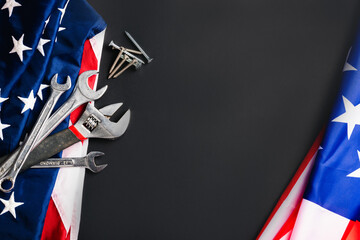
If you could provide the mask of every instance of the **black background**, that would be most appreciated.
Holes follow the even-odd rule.
[[[90,141],[90,150],[101,150],[107,154],[101,159],[111,164],[102,173],[86,175],[79,240],[106,239],[157,239],[161,240],[206,239],[254,239],[264,223],[278,199],[328,118],[341,81],[342,68],[356,31],[360,13],[358,1],[352,0],[285,1],[251,0],[196,1],[172,0],[132,1],[88,0],[108,24],[100,72],[99,87],[107,84],[111,87],[103,98],[95,103],[99,107],[121,101],[132,110],[132,119],[127,131],[119,140],[111,141],[94,139]],[[107,80],[107,73],[117,53],[106,46],[111,40],[126,47],[134,48],[124,34],[124,30],[129,31],[155,61],[137,70],[128,70],[117,79]]]

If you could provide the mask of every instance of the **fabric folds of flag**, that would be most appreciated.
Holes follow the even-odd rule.
[[[35,121],[50,93],[50,80],[54,74],[59,73],[58,82],[64,83],[68,75],[71,79],[73,88],[78,75],[87,70],[98,70],[106,25],[102,18],[91,8],[85,0],[0,0],[0,149],[0,156],[8,154],[18,147],[19,143],[31,129]],[[82,191],[84,176],[84,169],[31,169],[19,174],[14,190],[10,193],[0,193],[0,239],[49,239],[53,240],[68,239],[77,239],[79,227]],[[63,151],[63,156],[82,156],[86,154],[87,146],[87,141],[75,145]],[[54,132],[64,129],[76,121],[80,110],[76,110]],[[66,101],[71,93],[72,89],[61,96],[56,108]],[[97,77],[89,78],[89,86],[95,88],[97,84]]]
[[[256,239],[263,240],[273,239],[290,240],[314,239],[319,240],[360,239],[360,126],[360,74],[358,70],[360,66],[360,30],[355,42],[351,48],[347,57],[343,71],[342,85],[323,137],[320,135],[289,185],[283,194],[259,235]]]

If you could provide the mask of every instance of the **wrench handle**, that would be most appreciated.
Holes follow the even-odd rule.
[[[74,165],[74,160],[70,159],[50,159],[42,161],[36,165],[32,166],[32,168],[51,168],[68,167],[73,167]]]
[[[45,139],[34,149],[32,151],[25,162],[21,170],[23,171],[40,162],[46,160],[56,154],[68,147],[80,141],[72,131],[68,129],[66,129],[50,136]]]
[[[27,159],[22,166],[21,171],[23,171],[40,162],[46,160],[59,152],[72,145],[80,141],[72,131],[68,129],[65,129],[44,139],[36,148],[32,150]],[[0,157],[0,165],[8,158],[8,154],[7,156]]]

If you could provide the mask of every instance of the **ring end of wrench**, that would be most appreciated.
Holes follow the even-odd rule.
[[[11,177],[5,177],[7,178],[2,178],[0,181],[0,190],[3,192],[8,193],[12,191],[14,187],[15,183],[15,179]],[[6,189],[7,185],[6,187],[7,183],[6,185],[7,182],[11,184],[8,189],[7,187]]]

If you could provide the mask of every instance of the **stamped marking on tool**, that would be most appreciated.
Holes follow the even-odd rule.
[[[97,125],[101,122],[95,115],[91,114],[83,124],[84,127],[91,132],[97,127]]]

